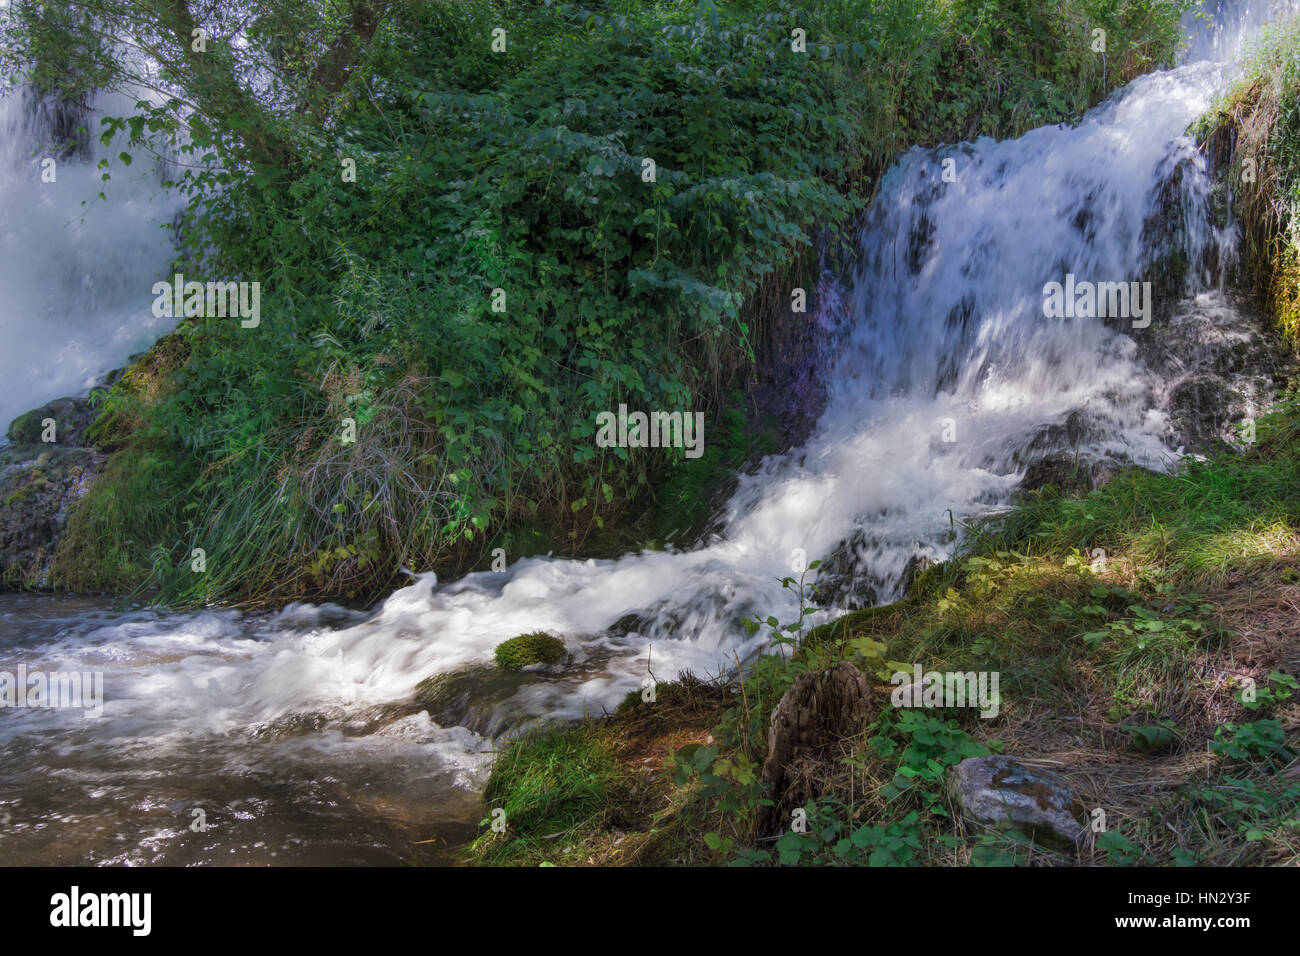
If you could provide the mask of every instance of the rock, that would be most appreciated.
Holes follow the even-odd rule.
[[[630,613],[621,617],[607,628],[607,634],[618,637],[625,637],[633,633],[640,633],[646,628],[653,624],[653,618],[647,614]]]
[[[107,459],[92,449],[63,447],[58,445],[26,445],[0,450],[0,586],[9,589],[48,588],[50,568],[58,541],[66,525],[72,505],[85,493]]]
[[[1077,408],[1063,415],[1059,422],[1041,426],[1034,435],[1012,458],[1019,464],[1024,464],[1045,456],[1066,452],[1074,452],[1091,443],[1105,437],[1105,429],[1100,425],[1082,408]]]
[[[863,532],[859,530],[850,537],[842,540],[822,562],[816,572],[815,585],[815,603],[821,607],[836,607],[848,611],[857,611],[873,606],[879,602],[878,592],[869,582],[868,570],[861,552],[865,541]]]
[[[518,693],[520,689],[538,678],[520,671],[507,671],[493,666],[475,665],[426,678],[418,684],[410,700],[393,712],[394,718],[425,711],[434,722],[443,727],[462,726],[485,736],[497,736],[521,718],[502,709],[502,704]]]
[[[935,564],[934,560],[926,554],[913,554],[905,564],[900,583],[902,595],[910,594],[917,578]]]
[[[53,420],[55,429],[55,444],[64,447],[81,447],[83,433],[93,420],[96,413],[86,398],[61,398],[19,416],[9,426],[6,437],[16,445],[42,443],[46,420]]]
[[[791,811],[824,794],[824,783],[838,756],[838,745],[841,740],[861,734],[875,715],[877,703],[866,678],[848,661],[829,669],[799,674],[773,711],[768,737],[768,749],[761,776],[774,805],[760,808],[759,831],[765,834],[775,833],[790,819]]]
[[[1069,453],[1052,454],[1033,461],[1028,466],[1019,488],[1026,491],[1038,490],[1049,486],[1070,495],[1080,495],[1094,488],[1089,466]]]
[[[965,759],[948,771],[948,793],[966,820],[989,827],[1019,830],[1039,841],[1067,848],[1077,848],[1086,830],[1086,813],[1068,783],[1056,773],[1026,766],[1009,756],[996,755]]]
[[[1204,452],[1222,449],[1226,444],[1222,435],[1233,421],[1238,421],[1245,416],[1240,400],[1234,392],[1222,379],[1207,374],[1191,376],[1174,387],[1169,396],[1170,413],[1177,431],[1191,449]]]

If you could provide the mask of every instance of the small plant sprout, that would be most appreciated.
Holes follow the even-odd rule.
[[[779,648],[790,647],[795,649],[799,646],[807,617],[817,612],[817,608],[810,603],[809,599],[814,588],[804,583],[808,572],[817,570],[822,562],[813,560],[800,574],[799,578],[786,577],[781,580],[783,588],[794,593],[799,601],[799,615],[795,622],[782,625],[775,616],[770,616],[765,619],[757,617],[742,620],[742,625],[750,635],[757,634],[764,626],[771,630],[770,646]]]

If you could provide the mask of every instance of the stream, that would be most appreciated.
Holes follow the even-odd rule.
[[[890,169],[856,235],[857,258],[846,273],[824,277],[819,319],[834,338],[824,370],[827,404],[805,443],[744,473],[711,536],[688,547],[593,561],[532,557],[444,584],[422,574],[370,611],[300,604],[261,614],[219,609],[180,613],[67,596],[0,594],[0,674],[102,675],[102,699],[64,707],[23,706],[0,711],[0,857],[6,864],[376,864],[445,862],[477,829],[494,736],[545,719],[571,719],[612,709],[649,675],[723,674],[764,646],[738,624],[745,615],[796,619],[799,603],[780,583],[801,562],[836,554],[860,602],[895,600],[916,560],[944,560],[959,545],[962,522],[1006,508],[1031,462],[1065,453],[1102,471],[1124,461],[1166,470],[1189,448],[1180,394],[1210,375],[1233,397],[1236,418],[1256,416],[1271,400],[1271,380],[1248,359],[1265,349],[1258,322],[1218,286],[1220,266],[1235,254],[1235,231],[1212,226],[1206,163],[1183,131],[1226,88],[1242,44],[1273,11],[1268,4],[1223,3],[1212,25],[1200,25],[1181,66],[1138,78],[1072,126],[1041,127],[1019,138],[909,151]],[[152,276],[166,268],[175,206],[147,167],[117,183],[109,203],[97,202],[99,147],[58,161],[59,191],[32,186],[51,116],[14,95],[0,101],[0,419],[84,388],[168,329],[150,314]],[[564,640],[567,663],[475,683],[501,640],[540,629]],[[1045,316],[1045,285],[1122,284],[1129,300],[1121,315]],[[460,673],[479,690],[457,720],[410,705],[415,684],[432,675]],[[1189,264],[1184,284],[1170,292],[1157,280],[1169,255]]]

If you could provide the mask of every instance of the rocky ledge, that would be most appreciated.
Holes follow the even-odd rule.
[[[87,398],[61,398],[16,418],[6,433],[8,444],[0,446],[0,587],[13,591],[50,587],[50,566],[73,504],[85,493],[104,465],[106,456],[89,445],[83,437],[95,414]]]

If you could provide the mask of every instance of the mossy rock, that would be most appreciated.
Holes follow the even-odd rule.
[[[503,670],[516,671],[535,663],[554,664],[563,660],[567,655],[563,642],[544,632],[536,632],[518,636],[502,643],[495,648],[494,657],[497,666]]]
[[[96,414],[86,399],[74,398],[61,398],[19,416],[9,425],[6,435],[14,445],[33,445],[42,443],[46,432],[45,421],[52,420],[55,425],[55,441],[61,446],[78,446],[82,444],[82,435]]]
[[[71,510],[101,471],[104,458],[90,449],[26,444],[0,450],[0,587],[19,589],[51,587],[51,565],[54,551],[63,537]]]

